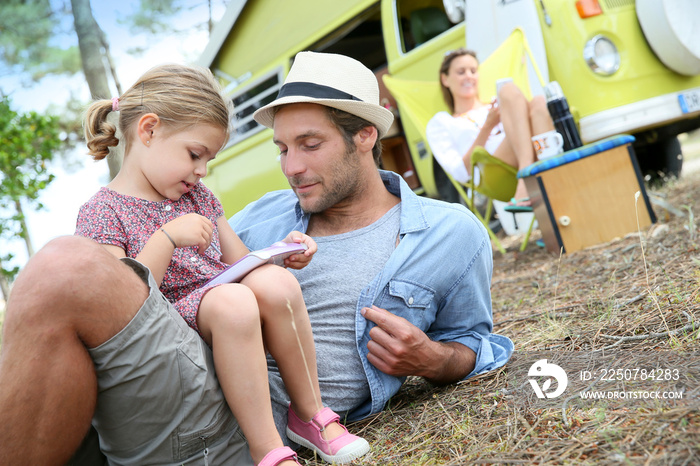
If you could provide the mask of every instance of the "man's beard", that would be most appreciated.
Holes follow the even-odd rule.
[[[331,183],[330,185],[326,179],[322,184],[323,190],[320,196],[314,204],[304,204],[304,195],[297,194],[302,210],[308,214],[318,214],[340,203],[354,198],[362,188],[364,182],[362,178],[360,165],[356,147],[347,147],[341,162],[333,167],[330,177]],[[300,178],[291,178],[290,183],[294,185],[303,185],[309,182]]]

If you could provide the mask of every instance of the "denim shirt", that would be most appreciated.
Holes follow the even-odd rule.
[[[375,324],[362,317],[360,309],[374,305],[406,319],[426,333],[431,340],[442,342],[458,342],[472,349],[477,355],[474,370],[465,379],[500,367],[507,362],[514,348],[512,341],[506,337],[491,333],[493,326],[490,289],[493,265],[490,240],[484,226],[463,206],[417,196],[400,176],[392,172],[380,171],[387,190],[401,198],[400,241],[383,269],[360,294],[355,309],[356,342],[370,387],[371,398],[348,414],[348,420],[354,421],[379,412],[405,381],[405,377],[393,377],[382,372],[367,361],[369,332]],[[252,250],[264,248],[282,239],[292,230],[306,232],[310,216],[303,213],[292,190],[283,190],[268,193],[232,217],[229,222],[243,242]]]

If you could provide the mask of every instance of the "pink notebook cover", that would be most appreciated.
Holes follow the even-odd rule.
[[[288,243],[279,241],[266,248],[251,252],[218,274],[204,285],[231,283],[237,283],[252,270],[262,265],[270,263],[275,264],[280,266],[284,266],[284,260],[291,255],[302,252],[309,248],[303,243]]]

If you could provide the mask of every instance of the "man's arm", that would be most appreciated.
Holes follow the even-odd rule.
[[[435,384],[448,384],[462,379],[474,369],[476,361],[476,353],[466,346],[456,342],[443,343],[430,340],[425,333],[405,319],[374,306],[362,310],[363,316],[377,325],[368,332],[371,339],[368,343],[368,361],[384,373],[398,377],[411,375],[423,377]]]

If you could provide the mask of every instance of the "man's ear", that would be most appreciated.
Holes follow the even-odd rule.
[[[378,132],[376,127],[372,126],[366,126],[359,131],[355,136],[355,140],[358,151],[363,152],[371,152],[378,138]]]
[[[148,113],[140,117],[137,124],[137,136],[141,141],[145,145],[149,145],[151,140],[154,138],[154,134],[155,130],[161,127],[161,123],[159,118],[157,114],[152,113]]]

